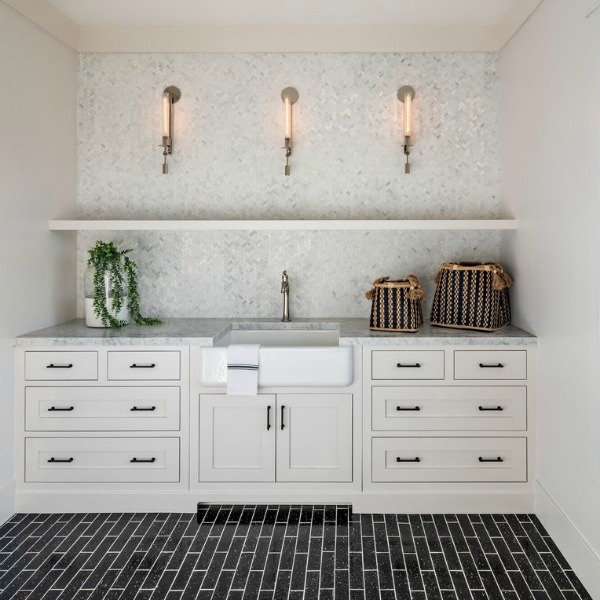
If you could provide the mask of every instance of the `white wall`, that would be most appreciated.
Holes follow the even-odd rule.
[[[73,317],[76,311],[75,304],[76,241],[73,235],[66,236],[48,232],[47,219],[75,211],[76,177],[76,57],[74,52],[0,2],[0,69],[2,84],[0,96],[0,441],[0,523],[13,512],[13,443],[13,336]]]
[[[501,75],[503,98],[503,198],[507,211],[519,218],[519,230],[515,237],[507,236],[505,261],[515,274],[514,296],[515,322],[539,336],[538,457],[537,481],[538,514],[594,597],[600,598],[600,412],[599,345],[600,56],[600,13],[587,20],[585,14],[590,3],[583,0],[546,0],[501,54]]]

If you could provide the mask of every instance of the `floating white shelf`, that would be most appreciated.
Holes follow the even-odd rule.
[[[110,231],[184,231],[207,230],[267,230],[271,231],[310,230],[458,230],[517,230],[517,223],[516,219],[489,219],[487,220],[53,220],[49,221],[49,229],[55,231]]]

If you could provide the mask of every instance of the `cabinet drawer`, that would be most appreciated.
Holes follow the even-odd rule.
[[[436,379],[444,379],[444,351],[415,351],[411,350],[391,351],[372,351],[372,379],[405,380]]]
[[[472,351],[461,351],[454,351],[454,380],[525,380],[527,376],[527,354],[526,350]]]
[[[373,438],[372,443],[372,481],[377,482],[523,482],[527,480],[526,459],[526,438]]]
[[[180,389],[176,387],[27,387],[25,395],[25,411],[26,431],[124,431],[179,430],[180,416]]]
[[[26,351],[25,356],[25,379],[30,381],[43,380],[51,381],[56,380],[98,380],[98,364],[97,351],[77,351],[73,352],[63,351]]]
[[[108,380],[180,380],[180,351],[108,351]]]
[[[372,430],[423,431],[492,431],[525,430],[527,425],[526,416],[527,412],[526,387],[407,387],[372,387]]]
[[[84,482],[113,483],[138,483],[179,482],[179,438],[27,438],[25,446],[25,481],[30,482],[75,483]]]

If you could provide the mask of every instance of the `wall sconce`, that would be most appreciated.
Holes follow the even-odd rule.
[[[413,87],[409,86],[402,86],[398,91],[397,96],[399,101],[403,103],[403,117],[404,139],[404,154],[406,158],[405,169],[406,174],[411,174],[411,166],[409,161],[410,153],[412,130],[412,102],[415,97],[415,91]]]
[[[179,88],[172,86],[168,86],[164,91],[162,97],[162,139],[163,155],[162,174],[168,174],[167,156],[172,154],[173,146],[174,118],[174,112],[173,105],[180,100],[181,94]]]
[[[299,93],[294,87],[287,87],[281,91],[281,98],[284,103],[285,109],[285,137],[284,146],[286,162],[284,172],[286,176],[290,175],[289,157],[291,156],[292,150],[291,139],[292,141],[292,106],[299,98]]]

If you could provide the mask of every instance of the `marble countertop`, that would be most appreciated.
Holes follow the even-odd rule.
[[[340,345],[386,345],[403,346],[475,345],[496,346],[536,344],[536,337],[514,326],[509,326],[498,332],[484,332],[426,326],[418,333],[391,333],[370,331],[368,319],[347,318],[295,319],[290,324],[271,319],[188,318],[184,319],[165,319],[163,325],[153,326],[129,325],[119,330],[88,328],[83,319],[76,319],[20,336],[14,340],[17,346],[128,346],[133,345],[156,346],[184,345],[210,346],[230,329],[273,329],[277,328],[294,329],[340,329]]]

